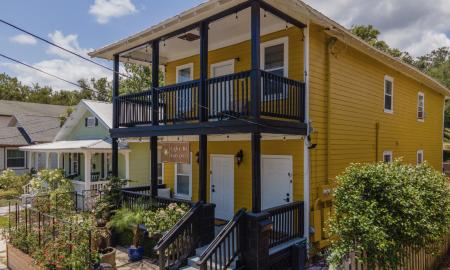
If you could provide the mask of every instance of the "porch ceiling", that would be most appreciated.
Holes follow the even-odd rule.
[[[68,152],[93,150],[98,151],[111,151],[112,148],[110,140],[96,139],[98,140],[87,140],[65,141],[60,141],[49,143],[40,144],[20,147],[21,150],[35,152],[62,152],[66,151]],[[128,145],[121,143],[119,145],[119,149],[124,150],[128,149]]]

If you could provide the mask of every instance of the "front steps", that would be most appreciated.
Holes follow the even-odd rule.
[[[202,253],[207,249],[208,245],[206,245],[197,249],[196,248],[196,252],[195,256],[189,257],[187,263],[188,265],[180,269],[185,270],[193,270],[200,269],[200,268],[197,264],[197,263],[199,260]],[[231,270],[235,269],[236,261],[235,259],[232,264],[227,269],[227,270]],[[218,265],[217,266],[218,269],[222,269],[222,267]],[[213,263],[213,269],[215,265]]]

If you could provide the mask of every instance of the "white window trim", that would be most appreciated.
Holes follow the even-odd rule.
[[[190,80],[193,80],[194,67],[194,63],[187,63],[189,64],[179,65],[181,66],[176,66],[176,83],[179,83],[179,71],[183,69],[189,68],[191,72],[190,73]]]
[[[232,65],[233,73],[235,72],[235,59],[229,59],[231,60],[227,60],[219,62],[214,63],[210,65],[210,77],[213,78],[214,68],[219,67],[217,66]]]
[[[260,65],[262,70],[264,70],[265,64],[265,55],[264,50],[265,48],[281,44],[285,45],[284,46],[284,64],[283,68],[284,70],[283,74],[287,79],[289,72],[288,68],[289,66],[289,37],[285,36],[287,37],[284,37],[272,40],[262,43],[261,42],[260,49],[260,61],[261,61]]]
[[[189,194],[187,197],[186,194],[178,194],[177,189],[177,174],[178,176],[177,170],[178,164],[176,163],[175,162],[174,171],[175,169],[174,174],[174,197],[177,198],[182,199],[191,200],[192,196],[192,151],[190,154],[190,164],[189,162],[190,168],[189,181]]]
[[[424,122],[425,118],[425,94],[422,92],[418,92],[417,103],[417,112],[416,116],[418,121],[420,122]],[[422,114],[422,118],[420,118],[418,117],[419,107],[419,101],[420,97],[423,97],[423,101]]]
[[[416,164],[419,165],[419,164],[423,163],[425,159],[424,158],[424,151],[422,150],[418,150],[416,154]],[[421,154],[422,158],[422,159],[421,163],[419,163],[419,154]]]
[[[393,114],[394,112],[394,78],[390,76],[386,75],[384,77],[383,83],[384,91],[383,100],[384,108],[384,112],[387,113]],[[391,101],[391,108],[390,110],[386,109],[386,104],[385,100],[386,92],[386,81],[390,81],[392,86]]]
[[[94,128],[95,126],[95,124],[96,120],[94,116],[91,116],[87,117],[86,123],[86,127],[89,128]],[[89,123],[91,120],[93,124],[91,125],[89,125]]]
[[[11,169],[25,169],[27,166],[27,153],[17,148],[13,148],[7,147],[5,151],[5,167]],[[24,166],[22,167],[8,167],[8,150],[18,150],[22,152],[24,152]]]
[[[393,160],[393,152],[390,150],[386,151],[384,151],[382,157],[382,159],[383,163],[385,159],[383,158],[386,156],[390,156],[390,162],[394,161]]]
[[[78,169],[80,165],[79,163],[78,165],[78,157],[79,153],[70,153],[71,157],[71,165],[70,163],[71,169],[71,174],[76,174],[78,173]],[[75,162],[77,165],[77,170],[75,170],[75,165],[74,167]]]

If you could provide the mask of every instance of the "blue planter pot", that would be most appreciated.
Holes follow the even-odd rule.
[[[142,247],[134,248],[136,247],[129,247],[127,251],[128,251],[128,254],[129,260],[133,262],[142,260],[143,255],[144,251],[144,248]]]

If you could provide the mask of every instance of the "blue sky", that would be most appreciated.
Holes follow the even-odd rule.
[[[24,28],[36,34],[50,39],[56,43],[85,55],[90,51],[135,33],[201,3],[206,0],[3,0],[0,12],[0,18]],[[305,0],[304,1],[334,20],[347,27],[357,24],[372,24],[382,31],[381,38],[387,41],[391,46],[405,50],[416,56],[422,55],[436,48],[444,46],[450,47],[450,0],[434,0],[431,6],[427,0]],[[111,72],[60,51],[0,23],[0,53],[13,57],[71,81],[76,81],[81,78],[102,77],[111,77]],[[73,89],[73,86],[0,58],[0,71],[19,78],[25,84],[37,83],[51,86],[55,89]],[[110,66],[110,62],[102,62]]]

